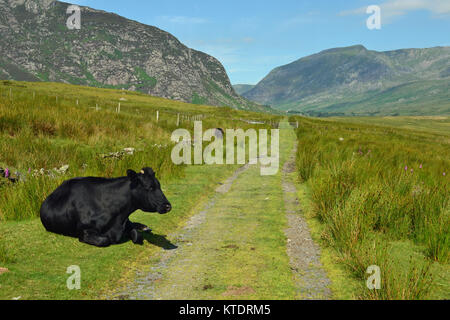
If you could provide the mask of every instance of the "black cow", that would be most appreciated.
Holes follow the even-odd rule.
[[[132,213],[139,209],[146,212],[156,212],[163,214],[170,212],[172,207],[160,188],[160,184],[151,168],[144,168],[139,174],[129,169],[126,177],[110,179],[90,177],[86,178],[76,178],[65,182],[50,195],[43,203],[40,210],[41,220],[47,231],[59,234],[78,238],[81,242],[100,247],[104,247],[121,242],[124,237],[128,237],[135,243],[143,244],[143,236],[139,231],[145,231],[149,230],[147,226],[132,223],[128,218]]]

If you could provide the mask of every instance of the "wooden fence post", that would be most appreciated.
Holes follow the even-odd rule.
[[[120,113],[121,109],[121,104],[119,101],[118,106],[117,112]]]
[[[156,121],[159,122],[159,109],[156,114]]]

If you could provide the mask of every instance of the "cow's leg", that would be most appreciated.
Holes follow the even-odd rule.
[[[111,245],[111,241],[106,237],[101,236],[97,231],[93,230],[83,230],[83,234],[79,237],[79,241],[85,243],[99,247],[106,247]]]
[[[129,233],[131,239],[134,244],[138,244],[142,245],[144,240],[142,233],[135,229],[133,229],[132,231],[131,229],[130,235]]]
[[[129,220],[128,220],[125,227],[125,233],[127,233],[127,234],[132,231],[131,230],[135,229],[138,231],[145,232],[149,232],[153,231],[147,226],[139,223],[134,223]]]
[[[133,223],[132,222],[128,220],[125,227],[125,234],[136,244],[143,244],[143,235],[141,234],[139,226],[144,226],[139,224]]]
[[[142,232],[149,232],[153,231],[147,226],[139,223],[134,223],[128,220],[127,224],[126,229],[130,231],[134,229],[135,229]]]

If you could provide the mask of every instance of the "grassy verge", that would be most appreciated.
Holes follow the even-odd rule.
[[[310,218],[314,220],[313,228],[320,237],[322,245],[330,250],[329,261],[337,262],[354,281],[348,285],[358,284],[349,290],[354,298],[373,299],[422,299],[433,298],[448,299],[449,285],[449,205],[447,172],[449,167],[449,148],[444,136],[369,125],[344,123],[297,118],[301,122],[298,131],[299,149],[297,156],[298,178],[304,185],[304,195],[310,202]],[[381,267],[382,290],[368,291],[365,283],[368,277],[366,270],[371,264]],[[338,281],[337,294],[345,298],[347,284]]]

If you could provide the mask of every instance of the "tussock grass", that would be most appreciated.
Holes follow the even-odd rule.
[[[171,149],[170,134],[176,129],[177,112],[185,116],[204,115],[203,124],[204,129],[217,127],[226,128],[267,128],[267,125],[249,125],[238,119],[277,120],[274,116],[233,110],[229,108],[217,108],[193,105],[157,98],[135,93],[48,83],[0,82],[0,167],[8,167],[13,174],[16,169],[25,174],[25,181],[15,184],[8,183],[5,178],[0,180],[0,263],[11,271],[2,275],[2,288],[0,298],[9,299],[20,295],[24,299],[96,299],[109,296],[109,291],[116,290],[120,279],[125,281],[134,276],[134,267],[147,265],[150,257],[154,257],[164,243],[171,241],[169,236],[182,226],[214,191],[218,184],[224,182],[238,166],[174,166],[170,158]],[[41,201],[64,180],[77,176],[123,176],[128,168],[138,170],[145,166],[152,166],[161,180],[164,191],[174,208],[170,215],[160,215],[136,212],[131,220],[152,226],[153,234],[149,235],[144,246],[136,246],[129,242],[119,245],[101,249],[83,244],[76,239],[47,233],[37,217]],[[68,291],[65,285],[67,278],[66,267],[75,264],[82,268],[82,290]],[[51,178],[46,176],[33,177],[27,170],[58,168],[66,164],[70,165],[68,173]],[[136,151],[133,156],[126,156],[121,159],[110,158],[104,159],[98,155],[119,151],[126,147],[134,147]],[[179,127],[192,131],[194,122],[182,120]],[[126,100],[121,100],[121,114],[114,112],[118,102],[123,96]],[[160,121],[156,122],[156,110],[160,110]],[[95,112],[96,103],[101,109]],[[8,98],[11,87],[12,99]]]
[[[16,261],[13,254],[7,243],[3,241],[2,236],[0,236],[0,263],[12,263],[16,262]]]
[[[203,125],[204,129],[217,127],[246,129],[254,126],[238,120],[240,118],[255,118],[270,121],[274,116],[233,110],[229,108],[218,108],[188,104],[131,92],[83,87],[52,83],[34,83],[3,81],[0,84],[0,167],[8,167],[13,174],[16,170],[21,173],[25,181],[14,185],[3,182],[0,186],[0,220],[21,220],[38,216],[40,205],[47,195],[65,180],[73,177],[88,176],[116,177],[125,175],[127,169],[139,170],[143,167],[153,167],[161,180],[166,181],[183,175],[184,167],[174,165],[170,157],[173,144],[170,140],[172,132],[177,128],[177,116],[179,112],[186,118],[204,114]],[[68,175],[52,177],[36,177],[32,174],[34,170],[59,168],[65,165],[70,165]],[[136,153],[132,156],[126,156],[121,159],[102,158],[100,155],[119,151],[129,147],[136,148]],[[179,127],[193,131],[193,122],[181,118]],[[115,112],[119,102],[121,103],[121,114]],[[156,111],[160,112],[159,122],[156,119]],[[269,125],[261,125],[262,129]]]
[[[448,174],[450,167],[450,149],[445,137],[436,134],[367,125],[308,119],[295,117],[301,123],[297,133],[299,146],[297,156],[298,176],[301,181],[306,182],[311,192],[314,216],[325,226],[322,236],[325,244],[337,250],[341,260],[356,277],[362,280],[368,277],[365,273],[369,265],[378,265],[382,268],[383,289],[375,292],[369,291],[363,285],[358,296],[362,298],[385,299],[422,299],[428,297],[432,283],[432,276],[429,270],[432,263],[448,265],[450,241],[449,186]],[[422,252],[426,259],[414,259],[408,264],[399,264],[389,249],[389,244],[395,241],[409,241],[423,248]]]

